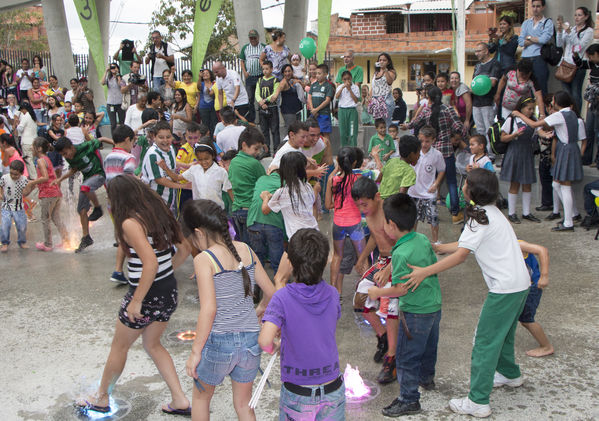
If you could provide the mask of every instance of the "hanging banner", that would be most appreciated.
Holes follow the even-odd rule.
[[[91,56],[96,67],[99,83],[101,81],[106,69],[105,55],[103,50],[102,39],[95,0],[74,0],[79,19],[89,46]]]
[[[194,35],[192,47],[192,71],[195,79],[199,78],[199,72],[203,63],[210,37],[214,29],[217,16],[222,4],[222,0],[196,0],[194,24]]]
[[[319,64],[323,63],[328,42],[330,33],[330,21],[332,4],[332,0],[318,0],[318,31],[317,54],[317,60]]]

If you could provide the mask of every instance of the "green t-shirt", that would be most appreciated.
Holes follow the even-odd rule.
[[[371,137],[369,144],[368,150],[369,154],[374,147],[381,144],[381,149],[379,153],[380,160],[383,160],[383,156],[388,153],[395,151],[395,145],[392,137],[388,134],[385,135],[384,139],[380,139],[379,135],[377,133]]]
[[[125,75],[130,73],[130,68],[132,61],[123,61],[122,58],[122,52],[119,52],[118,59],[119,57],[119,65],[120,73],[121,75]],[[141,61],[138,54],[134,52],[133,56],[137,61]]]
[[[350,71],[352,75],[352,82],[356,84],[359,83],[363,83],[363,70],[361,66],[355,65],[354,66]],[[347,70],[347,66],[342,66],[339,70],[337,74],[335,82],[338,84],[342,83],[342,74]]]
[[[285,231],[285,228],[283,218],[280,212],[271,212],[265,216],[261,210],[263,201],[260,197],[261,192],[266,191],[273,193],[282,186],[281,185],[280,175],[276,172],[274,172],[269,175],[265,175],[259,178],[256,183],[251,204],[249,208],[247,220],[247,226],[249,227],[256,223],[271,225],[279,228]]]
[[[231,183],[234,197],[232,212],[244,208],[249,208],[252,202],[253,195],[256,182],[260,177],[266,174],[265,170],[261,163],[256,158],[241,151],[231,160],[229,168],[229,179]]]
[[[310,88],[310,94],[312,97],[312,104],[315,109],[324,102],[327,97],[331,97],[331,103],[335,94],[334,89],[332,84],[325,80],[322,84],[317,81],[312,84]],[[330,115],[330,104],[318,112],[318,115]]]
[[[416,174],[414,169],[411,165],[399,158],[390,158],[382,169],[382,178],[379,190],[381,198],[384,199],[394,194],[399,193],[400,188],[405,187],[409,187],[415,184],[416,180]]]
[[[401,277],[413,272],[408,266],[408,264],[419,267],[425,267],[436,263],[437,259],[429,240],[425,235],[412,231],[399,239],[392,249],[392,285],[407,282]],[[424,279],[415,291],[410,291],[404,296],[399,298],[399,303],[401,310],[405,312],[421,314],[432,313],[440,310],[442,301],[440,285],[437,275],[433,275]]]
[[[74,145],[76,152],[72,159],[67,159],[67,161],[71,167],[79,171],[83,174],[83,181],[95,175],[99,174],[105,177],[105,175],[101,160],[96,151],[100,148],[101,142],[96,139],[92,139],[91,141],[86,141],[78,145]]]
[[[148,149],[149,149],[150,145],[149,141],[146,136],[142,135],[137,136],[136,144],[138,145],[142,148],[141,149],[138,166],[134,172],[135,175],[138,176],[141,174],[143,162]]]

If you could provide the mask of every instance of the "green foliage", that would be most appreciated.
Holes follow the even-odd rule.
[[[151,23],[152,28],[166,28],[168,32],[163,34],[164,39],[178,47],[178,50],[191,57],[191,45],[193,37],[193,29],[196,0],[161,0],[158,10],[152,14]],[[216,24],[207,48],[205,59],[217,58],[224,59],[236,55],[237,42],[236,37],[236,27],[232,0],[224,0],[217,17]],[[150,46],[150,40],[146,46]]]
[[[32,7],[30,8],[21,8],[13,9],[0,13],[0,44],[0,48],[17,49],[24,49],[32,51],[47,51],[49,48],[46,32],[39,29],[43,28],[43,16],[40,10]]]

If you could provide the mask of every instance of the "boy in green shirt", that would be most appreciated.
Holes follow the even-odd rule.
[[[441,313],[441,293],[438,277],[434,275],[426,278],[417,289],[407,290],[403,277],[411,272],[410,266],[425,267],[435,263],[437,259],[428,238],[424,235],[413,231],[417,216],[417,210],[414,202],[407,194],[397,193],[386,199],[383,205],[385,217],[385,232],[397,241],[392,250],[392,284],[390,288],[371,287],[368,291],[369,298],[377,299],[382,296],[399,297],[399,304],[402,311],[396,353],[397,377],[400,383],[400,396],[381,411],[383,415],[393,417],[421,412],[421,407],[419,402],[420,394],[418,388],[420,384],[426,391],[435,388],[434,380]]]
[[[264,137],[258,128],[248,127],[241,134],[238,141],[239,151],[237,155],[232,159],[229,166],[228,175],[232,186],[233,194],[232,218],[236,229],[237,234],[242,242],[249,243],[247,228],[247,220],[249,207],[251,206],[256,182],[260,177],[266,174],[264,167],[256,157],[261,153],[264,145]]]
[[[384,162],[388,160],[391,155],[395,152],[395,145],[393,137],[387,134],[387,129],[385,119],[377,118],[375,121],[375,126],[377,133],[371,137],[369,144],[368,150],[369,154],[373,155],[378,155],[379,159]],[[377,146],[379,146],[378,152],[373,152],[373,149]]]
[[[390,196],[396,193],[407,193],[409,187],[415,184],[416,180],[416,173],[413,167],[417,163],[420,156],[420,152],[421,144],[415,136],[409,135],[405,135],[400,138],[399,145],[400,158],[390,158],[384,166],[379,157],[380,145],[373,147],[373,154],[377,167],[381,172],[377,180],[380,184],[379,190],[381,198],[385,199]]]
[[[278,79],[272,75],[273,63],[268,60],[264,60],[262,67],[263,76],[257,82],[255,93],[255,98],[258,103],[260,108],[259,113],[260,128],[265,137],[265,144],[270,147],[270,135],[273,139],[272,149],[268,149],[274,153],[277,150],[280,143],[278,102],[277,99],[279,83]]]
[[[330,134],[332,130],[330,112],[330,105],[335,94],[335,90],[332,84],[328,81],[327,77],[329,70],[328,66],[325,64],[321,64],[317,66],[316,75],[317,81],[312,84],[308,96],[308,107],[313,117],[316,118],[319,124],[321,132],[325,138],[330,139]]]

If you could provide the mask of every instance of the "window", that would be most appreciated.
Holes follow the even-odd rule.
[[[409,15],[410,23],[410,32],[441,31],[448,31],[452,30],[451,18],[451,14],[423,14],[419,15]]]
[[[399,13],[392,13],[386,15],[386,34],[404,33],[404,16]]]
[[[449,72],[451,57],[444,57],[442,58],[435,58],[435,60],[431,60],[430,58],[408,58],[408,64],[409,70],[408,91],[413,91],[422,86],[422,79],[424,74],[428,72],[432,72],[435,74],[442,72]]]

